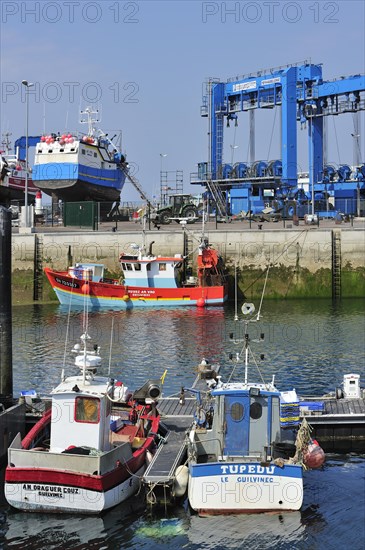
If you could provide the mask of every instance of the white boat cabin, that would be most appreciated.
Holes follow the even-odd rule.
[[[108,379],[104,377],[84,376],[80,375],[68,378],[54,389],[52,393],[51,434],[50,451],[61,453],[67,449],[75,447],[86,447],[95,449],[101,452],[105,452],[111,450],[110,437],[110,431],[111,401],[108,396],[112,397],[113,387]]]
[[[120,263],[123,273],[125,286],[129,286],[147,288],[176,288],[180,286],[179,277],[183,261],[183,255],[177,254],[173,257],[154,256],[150,255],[144,256],[140,254],[137,256],[131,256],[122,254],[120,257]]]
[[[96,282],[102,282],[104,275],[104,264],[84,263],[76,263],[75,266],[69,267],[68,273],[71,277],[83,280],[91,281]]]

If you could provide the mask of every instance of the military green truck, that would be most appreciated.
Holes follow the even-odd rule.
[[[174,218],[178,223],[180,218],[186,218],[188,223],[194,223],[199,219],[198,208],[194,202],[191,195],[187,194],[175,194],[169,196],[169,204],[158,209],[153,216],[153,224],[170,224]]]

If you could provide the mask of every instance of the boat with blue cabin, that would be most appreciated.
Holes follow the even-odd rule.
[[[309,434],[310,429],[305,421],[294,436],[293,427],[299,425],[299,402],[292,398],[296,391],[283,395],[274,385],[274,376],[271,382],[249,382],[248,377],[248,362],[252,360],[257,364],[250,347],[250,339],[247,331],[248,321],[246,321],[241,354],[236,354],[237,362],[243,354],[245,361],[245,380],[222,382],[220,375],[208,381],[210,389],[205,399],[198,395],[198,412],[188,436],[188,464],[189,468],[188,497],[190,506],[202,516],[210,515],[300,510],[303,500],[303,469],[311,442]],[[247,315],[254,313],[254,304],[244,304],[242,310]],[[324,458],[317,466],[323,463]]]
[[[35,150],[35,160],[32,177],[35,185],[47,194],[59,200],[68,201],[115,201],[119,200],[128,170],[128,165],[125,157],[111,139],[103,132],[95,127],[98,112],[88,107],[81,113],[84,117],[80,122],[88,124],[88,134],[81,136],[69,133],[43,135]]]

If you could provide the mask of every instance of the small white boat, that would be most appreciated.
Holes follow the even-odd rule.
[[[155,450],[160,418],[156,408],[156,402],[161,393],[157,382],[150,380],[139,390],[132,394],[124,385],[110,378],[96,375],[100,360],[98,347],[88,351],[86,345],[89,338],[86,330],[82,337],[83,349],[73,348],[77,355],[75,362],[81,373],[66,378],[62,375],[61,382],[52,392],[51,406],[23,440],[17,435],[8,449],[8,463],[5,474],[5,497],[10,505],[24,511],[89,514],[97,514],[121,503],[137,491],[146,466],[147,454]]]
[[[198,414],[188,436],[188,461],[189,471],[188,494],[190,506],[201,515],[229,514],[297,510],[301,508],[303,500],[303,457],[307,449],[310,436],[308,426],[300,426],[296,445],[288,443],[282,425],[289,425],[292,434],[293,418],[286,417],[281,406],[281,394],[274,384],[274,379],[269,383],[248,381],[248,366],[249,360],[256,362],[250,347],[250,340],[247,330],[249,321],[246,320],[242,353],[237,355],[237,362],[244,354],[245,370],[244,380],[239,382],[230,381],[223,383],[219,376],[209,382],[210,389],[206,401],[199,396]],[[291,404],[285,403],[286,411],[290,412],[295,405],[297,418],[295,423],[299,423],[299,403]],[[254,304],[244,304],[242,310],[247,316],[254,313]],[[259,320],[259,314],[251,321]]]

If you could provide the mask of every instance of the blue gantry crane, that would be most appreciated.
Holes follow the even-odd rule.
[[[359,74],[324,82],[322,75],[322,66],[306,62],[269,69],[230,79],[225,83],[213,78],[207,81],[200,115],[209,118],[209,162],[198,163],[198,177],[193,177],[191,183],[198,183],[206,185],[221,215],[227,215],[229,207],[226,190],[246,187],[248,200],[258,194],[258,189],[273,187],[279,190],[279,198],[293,198],[297,197],[298,181],[297,142],[297,122],[308,124],[309,187],[312,191],[312,204],[314,205],[315,184],[327,184],[327,180],[331,175],[331,167],[323,166],[324,117],[346,113],[358,113],[365,110],[365,76]],[[258,161],[251,158],[251,165],[242,162],[231,165],[223,162],[224,128],[232,123],[238,125],[238,112],[250,112],[253,116],[254,109],[272,109],[279,106],[281,110],[281,158],[270,162]],[[250,120],[250,149],[254,152],[254,125],[252,116]],[[339,182],[347,177],[346,167],[340,167],[341,172],[336,177]],[[365,170],[360,165],[356,177],[360,180]]]

